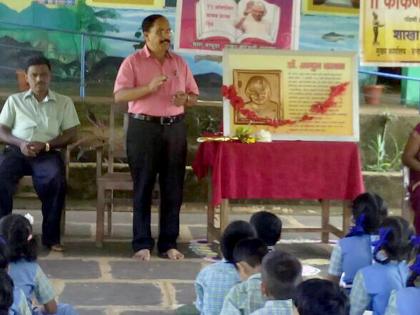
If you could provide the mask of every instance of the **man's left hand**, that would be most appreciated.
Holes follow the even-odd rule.
[[[173,104],[177,106],[183,106],[187,105],[186,103],[188,98],[188,94],[182,91],[177,91],[173,97]]]
[[[37,155],[41,152],[45,150],[46,146],[47,145],[43,142],[33,141],[35,142],[30,142],[28,145],[32,151],[34,151],[36,154]]]

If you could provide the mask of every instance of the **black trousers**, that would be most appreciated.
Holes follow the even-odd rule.
[[[158,251],[162,253],[172,248],[176,248],[176,240],[179,234],[179,215],[183,197],[183,186],[184,182],[187,146],[186,137],[186,126],[183,120],[170,125],[162,125],[155,122],[143,121],[130,117],[127,133],[127,153],[130,170],[134,185],[133,210],[133,237],[132,246],[134,251],[145,249],[153,249],[154,241],[151,235],[151,208],[152,194],[157,174],[159,174],[160,196],[160,205]]]
[[[42,203],[42,213],[43,217],[42,228],[42,243],[47,246],[54,245],[60,243],[60,221],[65,199],[66,188],[65,171],[64,163],[60,152],[53,150],[54,151],[40,153],[37,157],[27,157],[23,155],[18,147],[12,146],[8,146],[0,156],[0,218],[11,213],[13,208],[13,196],[20,178],[26,175],[31,175],[32,177],[35,190]]]

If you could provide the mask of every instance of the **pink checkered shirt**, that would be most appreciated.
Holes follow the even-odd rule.
[[[178,91],[183,91],[189,93],[199,94],[198,87],[188,66],[182,58],[173,52],[168,52],[162,64],[150,54],[146,45],[144,48],[127,57],[122,63],[117,76],[114,87],[114,93],[118,92],[119,90],[147,85],[154,77],[162,74],[167,76],[168,80],[159,88],[157,92],[149,94],[142,98],[128,102],[129,107],[128,112],[138,114],[144,114],[154,116],[172,116],[180,114],[184,112],[184,108],[175,106],[172,102],[173,95]]]

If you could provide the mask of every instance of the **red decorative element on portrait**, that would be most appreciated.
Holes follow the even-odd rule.
[[[286,119],[279,120],[277,119],[272,119],[261,117],[251,110],[244,108],[244,101],[242,97],[238,95],[234,85],[227,86],[223,85],[221,90],[223,97],[227,98],[234,109],[241,114],[247,119],[252,122],[262,122],[267,125],[274,127],[297,124],[299,122],[309,121],[317,118],[312,114],[325,114],[330,108],[334,107],[337,103],[336,99],[344,94],[350,82],[345,82],[338,85],[330,87],[330,92],[326,100],[322,102],[316,102],[311,105],[309,113],[305,113],[301,118],[296,120]]]

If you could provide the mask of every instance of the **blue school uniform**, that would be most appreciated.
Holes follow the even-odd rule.
[[[293,315],[294,312],[293,307],[293,303],[292,299],[287,299],[289,300],[270,300],[265,302],[264,307],[257,310],[250,314],[253,315]]]
[[[420,309],[420,288],[414,287],[407,287],[409,288],[404,288],[397,291],[393,291],[389,300],[389,303],[385,315],[410,315],[418,313]]]
[[[196,300],[195,305],[201,315],[220,315],[225,297],[233,286],[240,282],[240,277],[234,265],[224,260],[210,265],[209,265],[200,271],[196,278],[195,282]]]
[[[226,296],[224,300],[223,307],[220,315],[237,315],[235,314],[248,315],[254,311],[263,307],[265,303],[265,299],[262,294],[261,289],[261,273],[257,273],[252,275],[246,280],[242,282],[237,284],[231,288],[229,292]]]
[[[363,234],[365,235],[351,236],[340,239],[337,245],[332,251],[328,273],[340,277],[344,272],[343,281],[348,285],[352,285],[354,277],[358,270],[372,264],[372,241],[377,239],[378,235],[373,235]]]
[[[9,315],[31,315],[32,313],[27,303],[26,297],[25,296],[22,290],[17,288],[14,288],[13,297],[13,303],[9,311]]]
[[[372,309],[374,315],[384,315],[392,290],[398,290],[404,287],[409,274],[409,270],[408,265],[404,262],[391,262],[386,264],[379,264],[379,263],[363,268],[356,274],[350,296],[351,310],[349,315],[362,315],[365,310],[371,305]]]
[[[32,306],[32,299],[34,296],[39,304],[45,304],[55,298],[55,294],[51,283],[37,262],[29,262],[22,259],[21,261],[15,262],[9,264],[9,274],[13,281],[16,288],[21,289],[26,297],[29,306],[32,310],[32,315],[39,315],[43,314],[40,309]],[[56,315],[78,315],[78,314],[71,305],[65,304],[57,304],[57,311]]]

